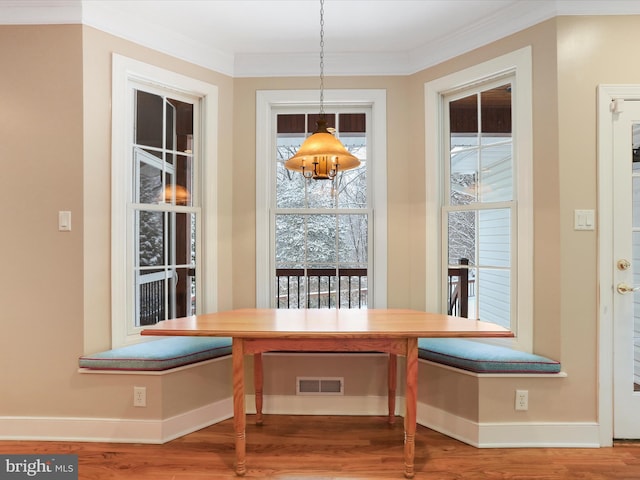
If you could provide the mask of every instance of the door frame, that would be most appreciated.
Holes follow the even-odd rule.
[[[599,343],[598,374],[598,417],[600,441],[600,446],[611,446],[613,442],[613,417],[614,413],[613,400],[613,366],[613,314],[614,292],[613,264],[615,260],[613,254],[613,140],[612,103],[616,99],[640,100],[640,85],[599,85],[597,91],[597,152],[598,238],[598,339]]]

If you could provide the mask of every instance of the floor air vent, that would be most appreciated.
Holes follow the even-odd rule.
[[[344,377],[296,377],[296,395],[344,395]]]

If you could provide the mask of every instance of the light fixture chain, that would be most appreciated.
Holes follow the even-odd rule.
[[[324,115],[324,0],[320,0],[320,115],[322,119]]]

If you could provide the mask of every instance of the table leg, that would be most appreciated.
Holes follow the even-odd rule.
[[[253,355],[254,361],[254,383],[255,395],[256,417],[256,425],[262,425],[263,421],[262,411],[263,405],[263,372],[262,353],[257,353]]]
[[[406,404],[406,410],[404,422],[405,434],[404,454],[405,456],[405,478],[414,478],[415,433],[416,429],[417,401],[417,384],[418,362],[418,350],[416,338],[408,338],[407,343],[406,366],[406,390],[405,394]]]
[[[245,429],[246,425],[244,383],[244,348],[243,339],[233,338],[232,349],[233,396],[234,421],[235,437],[236,463],[236,474],[239,476],[244,476],[246,472],[246,466],[245,462],[246,452],[246,438]]]
[[[397,378],[397,354],[389,354],[388,363],[388,420],[391,425],[395,422],[395,408],[396,400]]]

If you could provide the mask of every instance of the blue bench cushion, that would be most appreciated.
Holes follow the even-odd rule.
[[[225,337],[171,337],[127,346],[80,357],[79,366],[84,368],[106,370],[127,370],[160,371],[231,354],[231,338]]]
[[[424,338],[418,340],[419,358],[479,373],[560,373],[561,363],[545,357],[500,346],[486,344],[470,340],[446,338]]]

